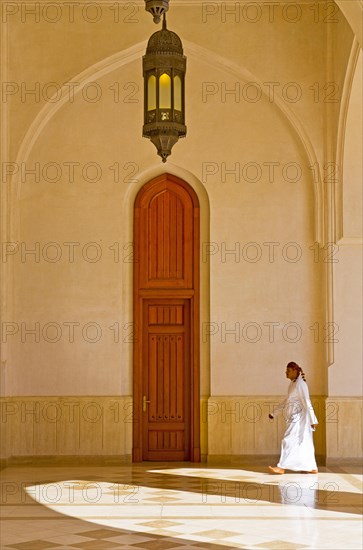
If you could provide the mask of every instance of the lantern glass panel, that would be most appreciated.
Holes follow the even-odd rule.
[[[159,109],[171,109],[171,79],[169,75],[163,72],[159,79]]]
[[[181,79],[178,75],[174,77],[174,109],[180,111],[182,110],[182,86]]]
[[[148,93],[147,97],[148,103],[147,109],[148,107],[148,111],[155,110],[156,108],[156,78],[154,75],[150,75],[148,79]]]

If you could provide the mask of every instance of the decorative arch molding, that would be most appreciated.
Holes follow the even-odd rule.
[[[356,42],[357,40],[360,49],[363,45],[363,0],[335,0],[335,2],[346,19],[350,26],[355,36]]]
[[[344,80],[339,116],[337,142],[336,164],[338,168],[338,176],[336,186],[336,209],[335,213],[336,219],[336,240],[339,241],[344,238],[343,231],[343,197],[344,175],[343,169],[344,167],[344,149],[346,134],[346,127],[349,108],[353,84],[357,68],[358,60],[361,53],[361,47],[357,39],[354,38]]]
[[[189,171],[168,161],[167,171],[160,162],[156,162],[153,166],[139,173],[137,181],[129,184],[125,193],[122,204],[121,219],[125,221],[122,230],[125,243],[133,243],[133,232],[134,204],[139,191],[150,181],[166,172],[183,180],[190,185],[198,197],[200,209],[200,280],[204,282],[200,287],[199,301],[200,305],[200,328],[210,321],[210,259],[208,254],[203,259],[203,243],[210,243],[210,204],[207,190],[201,181]],[[200,384],[201,406],[205,403],[210,395],[211,364],[210,359],[210,343],[201,337],[200,342]],[[123,263],[121,276],[123,289],[122,306],[122,319],[133,319],[133,263]],[[133,356],[131,346],[127,347],[124,359],[128,372],[128,380],[132,382],[133,364]],[[208,451],[204,446],[207,439],[207,422],[200,424],[202,446],[201,451],[203,457]],[[131,385],[127,393],[132,394]]]
[[[299,118],[285,102],[279,94],[275,93],[275,99],[271,106],[276,107],[281,116],[285,119],[296,136],[304,151],[310,166],[319,166],[317,173],[311,181],[314,186],[315,208],[315,242],[324,243],[324,199],[320,167],[315,150],[307,131]],[[67,85],[71,83],[78,83],[73,94],[78,95],[88,83],[96,80],[136,60],[141,59],[146,47],[145,41],[112,55],[89,67],[74,77]],[[268,90],[264,90],[263,81],[251,72],[228,59],[217,54],[192,42],[184,40],[185,54],[190,57],[225,72],[246,83],[253,82],[259,86],[266,98],[268,97]],[[28,129],[19,149],[16,161],[17,165],[26,162],[35,144],[43,131],[55,115],[67,101],[67,93],[68,87],[64,86],[60,101],[47,103],[39,112]],[[13,199],[21,199],[21,178],[16,174],[12,183],[12,188],[17,195]]]
[[[314,219],[315,241],[320,244],[324,244],[324,205],[323,182],[320,165],[314,147],[304,126],[300,119],[286,103],[278,93],[274,93],[274,103],[270,104],[276,106],[280,114],[288,123],[302,146],[310,166],[318,166],[315,177],[310,180],[314,186],[314,200],[315,204],[314,213]],[[183,41],[188,45],[187,55],[191,55],[212,67],[226,72],[246,83],[251,82],[256,83],[260,88],[266,98],[269,97],[267,91],[264,90],[263,81],[253,73],[233,62],[211,51],[191,42]]]

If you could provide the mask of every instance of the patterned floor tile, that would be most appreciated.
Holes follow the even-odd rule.
[[[273,540],[268,542],[259,544],[255,544],[256,549],[257,548],[262,548],[270,550],[297,550],[301,548],[307,548],[307,546],[305,545],[295,543],[291,543],[286,541],[280,540]]]
[[[13,544],[10,547],[17,550],[44,550],[54,548],[56,548],[60,546],[60,544],[54,543],[48,541],[40,540],[31,540],[31,541]]]
[[[115,542],[113,542],[110,540],[104,540],[98,539],[100,540],[96,540],[79,543],[74,544],[70,545],[72,549],[73,548],[75,549],[90,550],[103,550],[114,549],[119,548],[119,543]]]
[[[199,532],[193,533],[196,535],[212,539],[222,539],[224,538],[238,536],[239,534],[238,532],[226,531],[225,530],[213,529],[214,530],[210,530]]]
[[[162,528],[174,526],[178,525],[182,525],[181,522],[177,522],[166,520],[154,520],[156,521],[151,521],[142,523],[138,523],[138,525],[141,525],[156,528]]]
[[[164,529],[158,529],[154,531],[151,531],[151,534],[156,535],[154,536],[170,537],[168,538],[173,537],[173,538],[179,535],[180,536],[185,536],[185,533],[180,533],[175,531],[171,531]]]
[[[90,538],[78,535],[74,535],[70,533],[65,533],[67,534],[62,533],[55,537],[50,537],[46,540],[62,545],[68,545],[70,546],[79,543],[85,542],[89,542]]]
[[[15,499],[2,511],[5,517],[1,550],[119,550],[203,550],[228,550],[240,548],[258,550],[322,550],[361,549],[360,517],[358,513],[360,474],[355,477],[347,472],[325,470],[319,474],[319,487],[309,503],[286,503],[278,499],[284,484],[274,478],[271,491],[271,477],[252,466],[211,468],[207,467],[164,464],[148,464],[113,467],[36,468],[32,467],[9,468],[1,472],[7,481],[16,481],[25,486],[38,487],[36,494],[42,494],[41,486],[58,484],[65,488],[71,484],[92,494],[91,487],[97,484],[103,496],[94,506],[82,499],[82,490],[74,490],[74,501],[67,503],[68,492],[64,489],[61,503],[38,503],[36,499]],[[237,502],[234,496],[244,485],[244,481],[263,491],[255,503],[247,499]],[[311,481],[304,485],[302,476],[291,474],[290,478],[303,489],[310,491]],[[295,544],[297,529],[305,534],[302,544]],[[337,487],[334,501],[325,487]],[[220,488],[233,498],[221,500]],[[307,520],[314,521],[314,530],[307,529]],[[129,495],[137,496],[138,503],[130,503]],[[119,493],[120,499],[114,503],[115,489]],[[331,527],[333,523],[337,528],[332,534]],[[203,492],[209,495],[203,501]]]
[[[160,503],[176,502],[181,500],[180,498],[166,497],[153,497],[151,498],[147,498],[142,500],[144,501],[148,501]]]
[[[199,549],[208,550],[226,550],[226,547],[225,545],[210,543],[200,543],[200,542],[193,545],[193,549],[195,548]],[[236,546],[231,546],[231,543],[229,543],[229,545],[227,548],[233,548]]]
[[[108,529],[98,529],[96,530],[84,531],[78,534],[84,537],[92,538],[97,539],[105,539],[113,537],[119,535],[119,531],[118,530]]]
[[[141,532],[140,534],[133,532],[128,532],[124,530],[119,530],[118,535],[113,537],[109,540],[114,543],[117,543],[121,545],[131,545],[144,542],[151,539],[148,532],[146,537]]]
[[[167,550],[175,548],[179,548],[183,544],[181,543],[175,542],[171,542],[160,540],[151,540],[144,543],[139,544],[135,545],[138,548],[142,548],[146,550]]]
[[[12,531],[5,532],[5,528],[4,531],[1,526],[0,529],[0,547],[2,550],[2,546],[9,546],[12,544],[24,542],[30,537],[22,536],[20,535],[22,534],[17,534]]]

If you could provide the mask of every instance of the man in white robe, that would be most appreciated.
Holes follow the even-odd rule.
[[[304,379],[304,374],[301,368],[296,363],[292,362],[287,365],[286,372],[286,377],[291,380],[288,390],[288,395],[280,404],[275,407],[273,413],[268,416],[272,419],[283,411],[287,424],[287,428],[284,435],[281,446],[281,454],[279,462],[276,467],[269,466],[270,472],[276,474],[283,474],[285,469],[310,473],[318,473],[315,457],[313,438],[313,432],[318,422],[311,403],[307,384]]]

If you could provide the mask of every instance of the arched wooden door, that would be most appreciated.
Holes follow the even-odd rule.
[[[164,174],[147,183],[139,192],[135,201],[134,222],[134,309],[135,331],[134,354],[134,413],[133,436],[133,460],[137,462],[144,460],[171,461],[200,461],[199,368],[199,203],[196,193],[186,182],[172,175]]]

